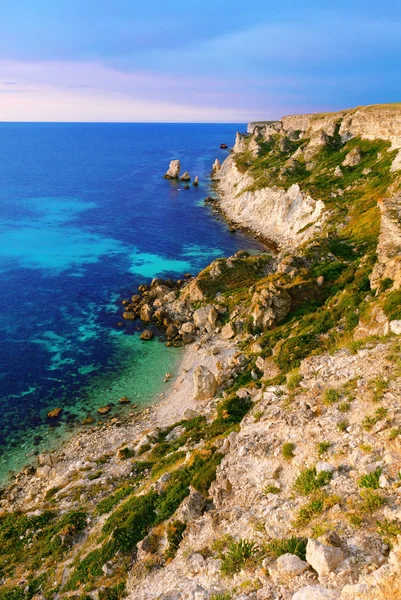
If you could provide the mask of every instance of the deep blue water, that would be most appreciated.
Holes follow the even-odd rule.
[[[0,475],[11,466],[20,466],[32,450],[32,434],[42,435],[44,442],[36,440],[38,450],[59,434],[46,420],[46,412],[57,405],[66,408],[61,423],[72,422],[102,403],[117,401],[124,392],[138,403],[150,402],[160,388],[163,373],[174,366],[178,353],[168,349],[159,341],[144,343],[139,341],[139,324],[125,323],[121,328],[121,299],[132,295],[139,283],[157,275],[179,276],[188,271],[197,272],[217,256],[229,255],[241,248],[261,248],[259,244],[241,233],[230,234],[225,223],[216,219],[202,201],[209,194],[208,173],[215,158],[224,159],[226,153],[218,148],[221,142],[232,143],[236,131],[245,129],[243,125],[155,124],[0,124],[0,426]],[[172,158],[181,159],[182,169],[200,177],[201,187],[185,190],[181,184],[164,180],[162,176]]]

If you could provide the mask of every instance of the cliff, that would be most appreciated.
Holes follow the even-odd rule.
[[[214,169],[222,210],[238,223],[247,226],[280,246],[277,252],[250,255],[242,250],[229,258],[219,258],[193,278],[175,282],[156,279],[122,302],[122,318],[139,318],[164,332],[168,345],[189,344],[170,393],[158,406],[122,419],[108,414],[100,425],[83,431],[59,451],[37,456],[0,494],[0,600],[32,600],[74,598],[81,600],[305,600],[394,600],[401,597],[401,410],[399,404],[401,389],[400,337],[401,333],[401,176],[397,160],[400,135],[399,106],[359,108],[330,115],[302,115],[250,126],[248,135],[238,134],[232,154]]]
[[[324,115],[298,115],[283,117],[281,121],[249,124],[247,135],[238,133],[232,153],[226,160],[216,177],[219,192],[222,196],[221,209],[234,222],[246,226],[284,248],[294,248],[317,235],[331,215],[331,197],[343,195],[348,185],[359,186],[356,176],[372,178],[381,176],[380,169],[383,156],[380,151],[385,151],[389,164],[383,167],[384,171],[397,172],[401,166],[401,105],[385,105],[358,108]],[[377,171],[375,175],[373,165]]]

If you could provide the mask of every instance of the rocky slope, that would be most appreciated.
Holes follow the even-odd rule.
[[[401,364],[400,360],[401,302],[399,259],[401,245],[400,182],[397,154],[401,138],[401,108],[394,106],[360,108],[331,115],[305,115],[283,118],[281,122],[250,126],[248,136],[238,135],[233,151],[221,166],[217,160],[212,170],[222,197],[212,203],[239,223],[272,240],[279,250],[254,256],[244,252],[214,262],[197,276],[178,282],[155,280],[122,302],[124,319],[140,318],[149,324],[149,338],[156,327],[165,332],[168,345],[189,345],[171,394],[154,409],[122,419],[106,414],[104,423],[83,432],[60,451],[40,456],[2,491],[0,522],[0,600],[68,598],[115,600],[125,596],[133,600],[391,600],[401,597]]]

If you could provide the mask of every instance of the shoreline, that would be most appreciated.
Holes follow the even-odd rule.
[[[200,401],[193,398],[193,373],[197,366],[202,365],[207,366],[217,377],[218,371],[217,362],[228,362],[235,354],[237,350],[235,343],[215,337],[210,338],[207,334],[200,341],[186,346],[176,374],[170,383],[170,389],[163,393],[155,403],[136,412],[131,412],[124,418],[114,417],[94,428],[78,431],[67,440],[62,441],[59,448],[45,452],[37,457],[38,468],[29,465],[11,479],[5,487],[3,496],[0,500],[0,510],[34,510],[36,506],[46,503],[46,495],[54,489],[58,491],[50,496],[57,499],[59,509],[67,508],[67,504],[63,502],[62,493],[73,488],[79,488],[84,485],[88,488],[89,496],[94,484],[109,486],[112,479],[129,478],[132,466],[129,461],[120,460],[118,452],[121,448],[138,446],[150,435],[159,430],[170,426],[183,418],[186,411],[203,415],[206,405],[210,411],[210,400]],[[100,463],[102,474],[92,479],[99,470]],[[218,354],[211,350],[217,346],[219,350]],[[96,503],[98,499],[88,499]],[[109,459],[104,463],[106,455]]]

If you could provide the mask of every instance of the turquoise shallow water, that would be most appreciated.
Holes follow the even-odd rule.
[[[121,299],[134,293],[138,284],[155,276],[180,276],[185,272],[197,272],[217,256],[229,255],[241,248],[261,249],[260,245],[242,233],[230,234],[225,223],[216,219],[202,201],[208,194],[208,171],[215,158],[224,159],[225,153],[218,148],[221,141],[232,142],[236,130],[245,127],[233,125],[87,124],[0,124],[0,158],[2,169],[0,190],[0,480],[11,469],[20,468],[34,452],[40,452],[76,427],[85,415],[96,413],[96,408],[126,395],[136,403],[144,405],[154,401],[164,387],[163,375],[176,368],[181,352],[166,348],[159,338],[147,344],[138,340],[142,324],[127,322],[121,328]],[[164,180],[162,176],[172,158],[179,158],[184,169],[200,176],[202,186],[186,190],[181,184]],[[46,418],[47,410],[61,405],[65,409],[59,427],[52,427]]]

